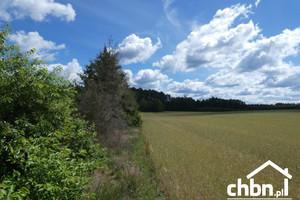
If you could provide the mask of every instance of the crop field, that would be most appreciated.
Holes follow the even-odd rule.
[[[144,121],[142,130],[149,144],[148,147],[160,178],[170,195],[171,199],[212,199],[216,200],[229,198],[226,187],[230,184],[237,184],[237,179],[241,178],[242,182],[249,185],[249,181],[246,176],[267,161],[270,160],[282,168],[288,168],[288,171],[292,176],[288,184],[289,193],[288,197],[294,200],[300,199],[300,111],[259,111],[255,112],[222,112],[224,113],[185,112],[142,113],[143,121]],[[284,175],[269,166],[254,176],[255,183],[263,184],[272,184],[275,192],[283,189]]]

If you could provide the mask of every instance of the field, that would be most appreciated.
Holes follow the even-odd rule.
[[[172,199],[228,199],[227,186],[230,184],[237,184],[237,179],[241,178],[243,183],[249,184],[246,176],[269,159],[282,168],[288,168],[289,172],[293,177],[289,182],[289,197],[295,200],[300,198],[300,111],[259,111],[257,112],[226,112],[222,113],[184,112],[144,113],[142,115],[144,122],[142,130],[149,144],[149,149],[158,172],[161,179]],[[275,191],[282,189],[284,176],[280,173],[271,167],[267,167],[254,177],[256,183],[272,184]]]

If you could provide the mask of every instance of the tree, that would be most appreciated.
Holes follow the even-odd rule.
[[[153,104],[153,108],[152,108],[154,112],[160,112],[164,111],[164,105],[159,99],[155,99],[152,103]]]
[[[62,77],[58,76],[59,68],[50,73],[38,59],[31,59],[34,50],[24,53],[20,52],[19,47],[14,45],[7,45],[7,37],[11,30],[7,26],[0,31],[0,161],[0,199],[24,198],[29,199],[80,199],[84,198],[84,192],[89,185],[89,178],[85,175],[104,165],[106,160],[105,150],[100,148],[95,142],[93,129],[76,113],[75,104],[75,87]]]
[[[78,85],[79,96],[78,103],[79,111],[85,115],[89,121],[95,124],[98,135],[102,138],[110,139],[115,131],[116,130],[125,128],[128,126],[141,126],[141,119],[137,110],[137,104],[135,100],[134,95],[129,88],[125,74],[119,64],[118,53],[110,46],[104,46],[103,51],[99,53],[94,60],[90,60],[90,64],[85,66],[85,70],[83,75],[81,75],[82,85]]]

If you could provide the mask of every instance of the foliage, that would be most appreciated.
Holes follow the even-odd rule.
[[[120,102],[121,106],[121,114],[122,118],[126,121],[129,126],[134,127],[141,127],[142,123],[142,120],[138,110],[138,105],[136,101],[135,94],[130,90],[126,79],[124,81],[124,85],[123,85],[121,98]]]
[[[172,97],[167,94],[153,90],[147,90],[132,88],[132,91],[136,94],[139,105],[140,111],[149,112],[173,111],[220,111],[237,110],[246,109],[246,105],[243,101],[232,99],[227,99],[229,100],[213,97],[208,99],[200,100],[196,100],[190,97]]]
[[[34,50],[24,53],[20,52],[19,47],[14,45],[7,45],[7,36],[11,31],[7,25],[0,33],[0,156],[0,198],[15,199],[80,199],[87,195],[82,192],[89,186],[89,179],[86,175],[95,169],[105,165],[106,159],[106,151],[95,144],[93,128],[88,126],[87,122],[81,119],[76,112],[74,101],[76,93],[74,87],[67,81],[57,75],[59,69],[50,72],[42,66],[42,62],[31,58]]]
[[[188,97],[172,97],[167,94],[153,90],[148,90],[132,88],[132,92],[133,91],[137,97],[137,101],[139,105],[139,110],[145,112],[151,112],[172,111],[224,111],[247,110],[259,110],[292,109],[300,109],[300,104],[296,104],[278,103],[274,105],[260,104],[247,104],[241,100],[233,99],[223,99],[215,97],[212,97],[208,99],[198,100]]]
[[[161,112],[165,110],[165,107],[163,103],[158,99],[156,99],[151,101],[143,99],[142,100],[140,103],[140,106],[139,107],[140,111],[145,112]]]
[[[105,45],[103,51],[99,53],[95,59],[90,61],[90,64],[85,66],[84,74],[81,77],[83,84],[77,86],[79,92],[78,105],[79,111],[85,115],[89,121],[95,123],[97,132],[100,135],[104,135],[109,138],[111,133],[117,129],[121,129],[127,126],[141,126],[141,118],[137,110],[137,105],[133,94],[128,85],[125,73],[123,72],[122,67],[117,63],[119,62],[117,53],[111,46],[107,47]]]
[[[167,94],[162,93],[164,92],[159,92],[155,90],[150,90],[152,89],[147,90],[140,88],[132,88],[132,90],[136,95],[138,104],[139,103],[143,100],[143,99],[147,101],[151,101],[157,99],[164,103],[170,100],[171,96]]]
[[[115,148],[110,154],[112,162],[110,166],[111,172],[107,176],[102,176],[99,184],[95,191],[96,195],[96,199],[114,200],[118,199],[119,200],[145,200],[143,199],[152,200],[157,199],[164,200],[168,199],[163,187],[160,183],[150,155],[149,146],[140,130],[136,131],[130,131],[123,135],[121,145]]]

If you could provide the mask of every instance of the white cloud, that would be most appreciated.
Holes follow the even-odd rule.
[[[284,64],[284,59],[290,56],[297,55],[299,53],[300,35],[300,28],[297,28],[293,30],[284,30],[281,34],[268,38],[264,38],[258,39],[252,43],[252,48],[247,51],[243,56],[239,58],[239,62],[236,67],[239,71],[251,71],[258,70],[262,68],[269,70],[274,70],[278,68]]]
[[[142,69],[134,76],[131,70],[124,70],[127,75],[128,79],[129,79],[129,83],[131,86],[144,88],[145,89],[150,89],[161,90],[163,89],[163,85],[173,80],[167,77],[167,75],[163,74],[158,70],[146,69]]]
[[[191,97],[197,99],[205,99],[209,98],[213,96],[226,99],[238,99],[244,101],[248,103],[267,103],[290,102],[299,103],[300,96],[299,85],[299,79],[296,78],[299,73],[293,76],[293,80],[298,86],[298,90],[288,87],[277,87],[278,85],[273,87],[269,87],[263,84],[254,85],[248,84],[244,84],[227,87],[218,87],[211,85],[207,85],[205,82],[197,80],[191,80],[187,79],[182,82],[172,82],[168,87],[167,93],[173,96],[186,96]],[[290,86],[291,82],[289,81],[280,83],[284,84],[288,83]],[[291,77],[286,76],[286,78],[291,78]],[[292,83],[294,87],[295,83]],[[289,80],[285,79],[283,80]]]
[[[7,0],[4,0],[0,1],[0,19],[6,21],[10,21],[12,20],[12,16],[8,12],[6,9],[10,6],[10,2]]]
[[[258,6],[261,1],[262,0],[256,0],[255,5],[257,8]]]
[[[133,74],[131,70],[127,69],[123,69],[124,73],[125,72],[127,79],[127,80],[129,84],[129,85],[133,86],[134,85]]]
[[[76,14],[71,4],[63,5],[65,4],[58,3],[53,0],[0,0],[0,19],[6,21],[11,21],[14,19],[21,19],[27,17],[27,16],[31,18],[36,21],[41,21],[45,20],[46,16],[50,15],[58,17],[62,20],[68,21],[74,21]]]
[[[55,56],[57,53],[57,51],[65,48],[65,44],[56,45],[54,42],[45,40],[42,36],[40,36],[38,32],[30,32],[27,34],[23,31],[19,31],[11,35],[7,38],[12,42],[18,44],[23,51],[27,51],[31,49],[35,48],[36,52],[35,51],[34,57],[37,57],[41,59],[45,59],[49,61],[51,61],[55,60]]]
[[[300,27],[293,30],[285,29],[282,33],[268,38],[263,36],[259,27],[250,20],[246,23],[238,23],[234,22],[238,17],[243,15],[245,18],[251,11],[251,6],[239,5],[219,10],[211,21],[207,24],[200,26],[190,33],[187,39],[178,44],[175,51],[172,54],[164,56],[160,61],[152,65],[161,67],[162,71],[167,70],[175,72],[180,71],[195,71],[192,73],[199,73],[198,67],[216,68],[217,72],[210,74],[206,79],[199,81],[198,79],[192,80],[187,79],[182,82],[171,82],[167,88],[167,92],[175,96],[190,96],[196,98],[208,98],[212,96],[216,96],[222,98],[231,98],[240,99],[249,103],[300,102],[300,66],[295,65],[290,61],[286,61],[289,57],[299,55],[300,35]],[[237,24],[233,28],[233,24]]]
[[[217,11],[213,19],[207,24],[200,26],[195,30],[191,32],[187,39],[178,44],[175,51],[170,55],[166,55],[158,62],[153,63],[153,66],[161,67],[163,71],[169,70],[174,72],[179,71],[192,71],[197,68],[202,67],[225,67],[231,65],[248,49],[252,47],[251,41],[258,36],[260,30],[251,20],[245,24],[240,24],[235,27],[231,27],[235,20],[240,16],[246,17],[250,12],[251,6],[239,5],[240,4]]]
[[[171,8],[171,4],[174,3],[175,0],[164,0],[164,4],[163,6],[165,14],[169,22],[173,25],[179,27],[180,25],[179,21],[177,19],[177,10],[175,8]]]
[[[181,96],[185,95],[190,97],[204,99],[213,96],[229,99],[239,99],[249,103],[263,103],[292,102],[299,103],[300,95],[300,66],[295,66],[285,63],[283,63],[280,68],[275,68],[277,69],[267,71],[263,69],[247,72],[241,72],[237,70],[227,69],[223,69],[211,75],[203,81],[186,79],[182,82],[173,82],[168,85],[168,93],[169,93],[175,96]]]
[[[78,60],[74,58],[73,59],[73,60],[66,65],[63,65],[59,63],[57,64],[52,64],[45,66],[49,69],[48,70],[52,71],[55,68],[59,66],[63,69],[62,70],[59,74],[64,77],[69,79],[70,80],[80,81],[81,79],[79,75],[79,74],[83,74],[83,72],[82,68],[78,62]]]
[[[182,82],[173,81],[172,83],[168,85],[167,89],[168,93],[172,95],[173,96],[188,96],[196,98],[199,97],[208,95],[210,92],[210,88],[208,87],[202,82],[196,79],[197,80],[193,80],[187,79]]]
[[[288,64],[283,64],[280,69],[275,70],[269,72],[265,74],[265,79],[261,81],[261,84],[263,84],[271,88],[279,87],[282,88],[288,88],[292,89],[295,93],[299,93],[300,91],[300,66],[292,66]]]
[[[227,99],[239,99],[249,103],[266,103],[289,102],[299,103],[300,95],[300,66],[294,66],[287,63],[283,63],[277,68],[266,69],[262,68],[254,71],[241,72],[237,70],[228,68],[222,69],[206,78],[204,81],[186,79],[182,82],[173,82],[168,85],[167,90],[168,93],[174,96],[184,96],[184,95],[198,99],[205,99],[214,96]]]
[[[152,40],[148,37],[144,38],[140,38],[134,34],[130,34],[132,35],[127,36],[118,47],[118,50],[120,58],[120,62],[125,65],[128,64],[140,62],[144,62],[150,58],[156,51],[157,50],[162,47],[161,42],[159,38],[156,44],[152,45]]]

